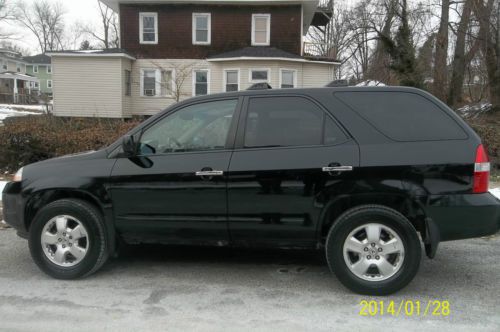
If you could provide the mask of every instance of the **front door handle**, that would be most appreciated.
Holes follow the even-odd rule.
[[[353,171],[353,166],[326,166],[328,167],[323,167],[322,170],[324,172],[330,172],[328,173],[335,172],[346,172]]]
[[[223,171],[215,170],[202,170],[202,171],[195,172],[196,176],[204,177],[221,176],[225,173]]]

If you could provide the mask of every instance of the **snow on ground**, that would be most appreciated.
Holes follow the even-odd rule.
[[[355,85],[358,87],[366,87],[381,86],[385,86],[387,85],[379,81],[373,80],[368,80],[361,82]]]
[[[8,117],[20,116],[33,115],[38,115],[42,114],[44,107],[43,105],[14,105],[17,107],[13,107],[12,105],[0,105],[0,125],[4,119]]]
[[[0,104],[0,109],[4,109],[23,110],[28,111],[28,110],[44,112],[46,110],[46,106],[44,105],[39,104],[33,105],[10,104]]]
[[[465,118],[475,118],[484,113],[485,113],[489,112],[492,108],[492,104],[488,102],[479,102],[481,103],[466,105],[458,109],[457,108],[457,112],[463,116]]]
[[[499,188],[491,189],[490,188],[490,193],[491,193],[499,199],[500,199],[500,186]]]
[[[2,197],[1,193],[2,193],[5,186],[7,182],[5,181],[0,181],[0,201],[1,203]]]

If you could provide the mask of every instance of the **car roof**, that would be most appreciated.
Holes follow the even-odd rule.
[[[233,96],[235,97],[244,96],[257,96],[288,94],[286,95],[295,94],[302,94],[306,95],[311,93],[315,94],[323,92],[328,94],[334,92],[410,92],[422,94],[428,94],[424,91],[413,87],[393,86],[357,87],[353,86],[349,86],[345,87],[331,87],[309,88],[274,89],[250,90],[245,90],[234,92],[229,92],[213,94],[191,98],[184,101],[181,103],[187,102],[191,102],[195,100],[207,100]]]

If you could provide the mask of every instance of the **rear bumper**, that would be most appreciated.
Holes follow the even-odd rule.
[[[15,229],[16,229],[19,236],[26,238],[28,233],[24,221],[24,215],[25,201],[21,194],[21,182],[9,182],[5,187],[2,194],[3,213],[5,222]]]
[[[440,241],[446,241],[478,237],[495,234],[500,228],[500,200],[488,192],[483,194],[440,195],[428,197],[424,204],[424,208],[428,218],[432,220],[438,228]]]

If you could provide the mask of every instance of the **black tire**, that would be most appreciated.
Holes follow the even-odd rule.
[[[334,273],[343,285],[354,292],[365,295],[371,295],[378,296],[391,294],[401,289],[410,283],[418,271],[421,258],[421,247],[417,232],[408,219],[398,212],[385,206],[375,205],[365,205],[353,208],[342,214],[334,223],[329,232],[326,243],[326,256],[330,270]],[[394,275],[387,279],[378,281],[365,280],[357,276],[349,269],[344,258],[343,247],[348,235],[358,227],[369,223],[378,223],[389,227],[397,233],[403,243],[405,252],[404,259],[400,269]]]
[[[75,279],[87,276],[97,271],[107,261],[109,252],[107,236],[102,214],[92,205],[82,200],[74,199],[63,199],[53,202],[41,209],[35,216],[30,228],[29,237],[29,245],[31,256],[40,269],[48,275],[57,279]],[[87,231],[89,239],[89,247],[87,253],[79,263],[70,267],[66,267],[60,266],[50,261],[43,251],[41,241],[41,234],[46,223],[58,215],[69,215],[77,218],[83,225]]]

